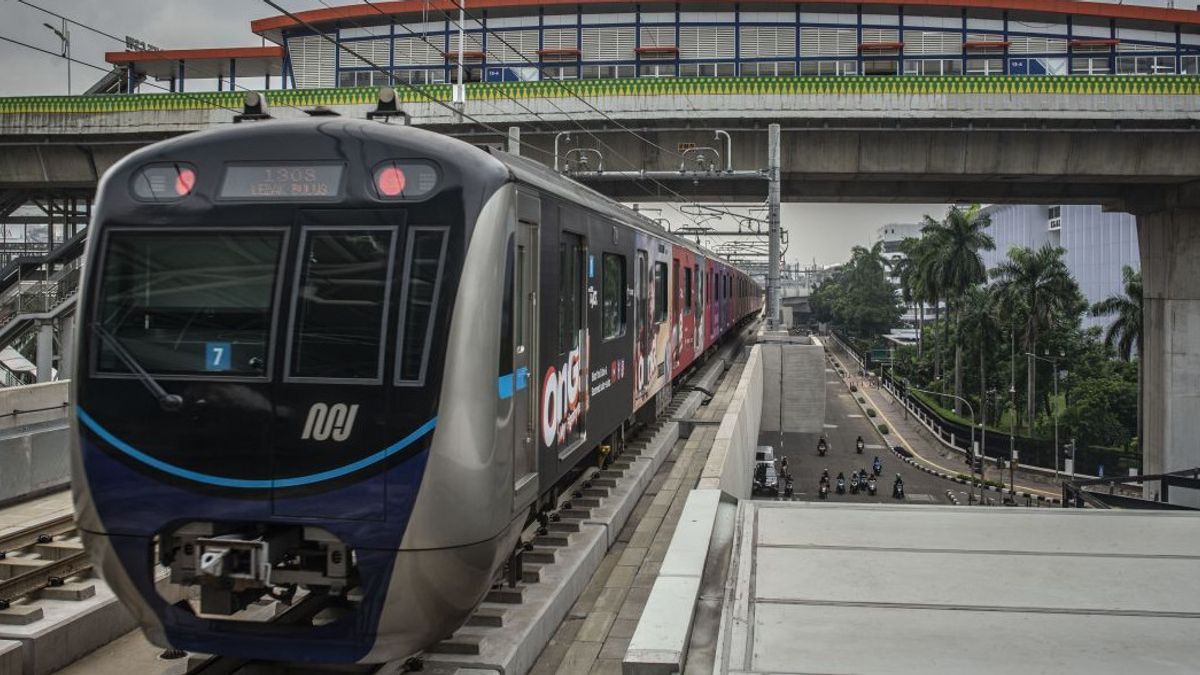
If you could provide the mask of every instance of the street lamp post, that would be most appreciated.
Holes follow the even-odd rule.
[[[979,452],[979,449],[975,441],[975,427],[978,422],[976,415],[972,406],[968,400],[958,395],[927,390],[914,387],[910,384],[906,387],[910,390],[925,393],[932,395],[952,398],[962,402],[968,409],[971,416],[971,422],[970,426],[971,434],[970,440],[971,448],[970,452],[972,473],[973,478],[976,472],[975,467]],[[983,494],[982,475],[979,484],[979,502],[982,506],[983,500]]]
[[[1058,387],[1059,375],[1057,364],[1059,358],[1065,357],[1065,353],[1061,351],[1057,356],[1039,356],[1028,351],[1025,356],[1051,363],[1054,379],[1054,394],[1055,402],[1054,425],[1055,467],[1054,471],[1056,480],[1059,478],[1059,465],[1060,457],[1059,434],[1059,425],[1060,409],[1058,399],[1059,394]]]

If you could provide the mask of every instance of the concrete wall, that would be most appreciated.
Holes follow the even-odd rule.
[[[70,479],[67,393],[68,381],[50,383],[0,390],[0,504],[15,501],[31,495],[64,487]]]
[[[757,345],[752,348],[731,402],[718,428],[715,440],[697,486],[698,489],[718,489],[723,493],[736,499],[748,498],[751,494],[752,466],[759,433],[763,398],[763,361],[761,347]]]
[[[825,364],[823,347],[806,337],[780,335],[764,336],[757,348],[762,350],[763,372],[763,392],[761,432],[819,433],[823,429],[825,397]]]

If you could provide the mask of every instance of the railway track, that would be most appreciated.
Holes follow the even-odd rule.
[[[8,578],[0,581],[0,609],[7,609],[15,601],[33,594],[45,588],[62,585],[64,579],[91,571],[91,563],[85,551],[81,550],[41,565],[9,565],[19,570]],[[0,565],[4,564],[11,554],[42,544],[50,544],[57,537],[73,532],[75,528],[73,515],[68,514],[20,529],[0,537]]]

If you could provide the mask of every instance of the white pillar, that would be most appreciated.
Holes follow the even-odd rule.
[[[780,205],[781,196],[780,175],[781,164],[780,157],[780,125],[776,123],[768,125],[768,163],[769,179],[768,202],[769,248],[767,301],[768,305],[768,327],[773,328],[777,326],[780,318],[780,264],[781,238]]]
[[[53,344],[54,328],[52,322],[46,321],[38,324],[38,332],[36,338],[36,353],[35,360],[37,383],[52,382]]]
[[[1143,472],[1150,475],[1200,466],[1200,446],[1195,442],[1200,436],[1200,209],[1175,207],[1137,217],[1143,286],[1143,350],[1141,405],[1143,417]],[[1200,497],[1189,490],[1170,491],[1171,502],[1200,507]],[[1146,484],[1147,497],[1160,490],[1158,484]]]
[[[60,320],[59,332],[60,340],[59,379],[71,379],[73,372],[75,318],[74,314],[68,314]]]
[[[516,126],[510,126],[508,129],[508,136],[507,151],[511,154],[520,156],[521,152],[520,127]]]

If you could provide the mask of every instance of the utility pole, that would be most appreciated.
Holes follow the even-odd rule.
[[[774,123],[768,127],[768,168],[769,174],[768,211],[767,215],[769,232],[767,301],[768,315],[768,327],[774,329],[778,324],[780,313],[780,263],[781,239],[780,208],[781,193],[780,178],[780,124]]]

